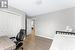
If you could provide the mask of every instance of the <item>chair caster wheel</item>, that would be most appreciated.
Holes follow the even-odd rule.
[[[23,50],[23,46],[21,49]]]

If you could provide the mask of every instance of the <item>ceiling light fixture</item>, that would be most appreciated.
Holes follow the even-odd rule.
[[[37,4],[39,5],[42,4],[42,0],[37,0],[36,3]]]

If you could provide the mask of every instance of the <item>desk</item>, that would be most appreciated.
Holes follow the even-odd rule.
[[[5,36],[1,36],[0,39],[0,50],[13,50],[16,46],[14,42],[9,39],[9,37]]]

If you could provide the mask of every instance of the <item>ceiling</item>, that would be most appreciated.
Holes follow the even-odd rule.
[[[59,10],[65,9],[68,8],[75,7],[75,0],[8,0],[8,4],[11,6],[23,11],[27,13],[28,16],[34,16],[43,14],[56,11]]]

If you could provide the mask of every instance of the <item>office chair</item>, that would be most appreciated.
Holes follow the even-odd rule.
[[[16,50],[20,48],[23,50],[23,46],[22,48],[23,43],[24,42],[22,42],[25,36],[25,30],[23,29],[21,29],[19,33],[18,33],[16,37],[12,37],[9,39],[15,39],[17,40],[13,42],[16,44],[16,48],[13,50]]]

